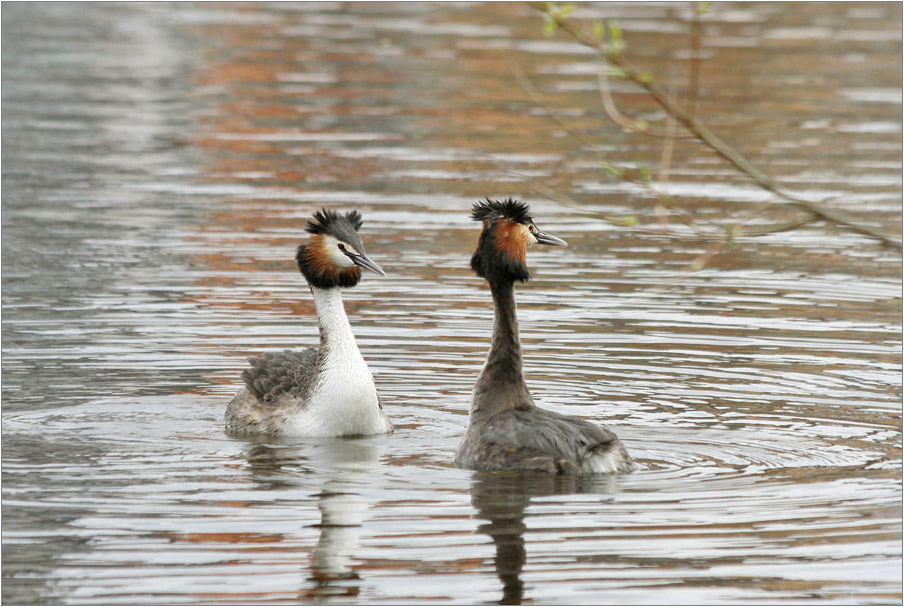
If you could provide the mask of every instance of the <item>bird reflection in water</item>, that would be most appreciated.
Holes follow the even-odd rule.
[[[366,439],[333,439],[307,439],[302,443],[257,442],[249,450],[248,461],[258,480],[273,489],[296,487],[316,492],[320,514],[320,523],[312,526],[319,528],[319,540],[311,555],[308,581],[312,583],[299,590],[298,600],[305,602],[345,602],[358,596],[361,590],[362,578],[354,571],[354,556],[359,546],[359,534],[371,504],[365,494],[379,475],[378,467],[382,446]]]
[[[532,498],[548,496],[587,493],[599,494],[602,502],[617,489],[617,477],[597,475],[569,476],[565,475],[537,474],[504,471],[500,472],[475,472],[471,489],[471,500],[477,517],[486,521],[478,527],[478,531],[491,536],[495,547],[495,569],[503,587],[502,599],[498,602],[505,605],[520,604],[525,600],[522,573],[527,557],[524,538],[525,526],[525,512]]]

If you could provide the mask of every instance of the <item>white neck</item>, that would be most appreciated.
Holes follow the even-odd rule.
[[[336,353],[340,350],[352,350],[358,353],[358,348],[347,317],[339,288],[324,289],[311,287],[319,324],[321,343],[321,348],[326,348],[325,352],[329,355]]]
[[[303,434],[311,436],[333,436],[349,434],[375,434],[389,431],[391,427],[379,407],[373,378],[359,350],[344,308],[339,288],[323,289],[311,287],[320,329],[320,347],[318,355],[318,374],[306,410],[310,413]]]

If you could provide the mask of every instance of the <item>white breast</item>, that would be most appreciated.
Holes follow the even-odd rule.
[[[288,422],[284,434],[299,436],[330,436],[379,434],[391,431],[392,426],[380,408],[373,377],[359,350],[344,310],[339,289],[321,289],[313,288],[313,292],[320,325],[321,339],[321,370],[316,379],[311,395],[299,415]]]

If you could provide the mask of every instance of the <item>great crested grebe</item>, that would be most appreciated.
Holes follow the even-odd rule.
[[[342,303],[340,287],[353,287],[360,281],[362,267],[385,277],[383,270],[366,256],[358,231],[363,223],[357,210],[344,214],[325,209],[316,213],[306,229],[311,235],[307,244],[298,247],[296,261],[312,292],[319,325],[320,348],[267,354],[264,358],[250,358],[251,367],[241,374],[246,385],[229,403],[225,416],[227,432],[234,434],[251,434],[322,437],[383,434],[394,428],[382,409],[372,376],[358,348]]]
[[[528,281],[530,277],[526,264],[526,247],[532,243],[565,246],[565,241],[539,230],[534,223],[527,205],[516,200],[494,201],[488,199],[473,206],[470,218],[484,222],[477,249],[471,260],[471,269],[489,283],[494,304],[495,316],[491,349],[472,393],[468,427],[456,455],[456,464],[462,467],[483,470],[541,471],[563,474],[613,473],[632,471],[634,464],[618,438],[609,430],[584,420],[536,407],[524,381],[513,283]]]

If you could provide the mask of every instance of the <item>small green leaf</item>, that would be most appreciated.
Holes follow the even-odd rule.
[[[652,82],[654,76],[649,72],[641,72],[637,77],[640,82],[644,84],[648,84]]]
[[[605,27],[602,21],[596,21],[593,25],[593,34],[596,40],[601,43],[605,41]]]
[[[622,217],[621,221],[622,225],[626,227],[632,227],[638,224],[638,220],[637,216],[633,215]]]
[[[698,2],[696,8],[697,14],[701,16],[705,15],[709,12],[711,3],[709,2]]]
[[[558,11],[557,16],[559,20],[563,20],[567,18],[574,12],[575,8],[574,4],[569,3],[562,6]]]
[[[624,169],[615,165],[609,161],[603,160],[601,163],[601,168],[608,174],[612,177],[617,179],[621,179],[624,174]]]
[[[557,31],[559,26],[557,21],[552,16],[547,16],[545,21],[544,28],[544,34],[548,37],[554,36]]]
[[[693,261],[689,266],[691,271],[695,272],[703,269],[705,265],[705,260],[703,257],[699,257]]]
[[[645,185],[649,185],[651,181],[652,177],[652,172],[650,168],[644,165],[638,166],[638,171],[640,178],[641,182]]]
[[[616,57],[621,54],[625,47],[625,45],[620,27],[617,22],[609,20],[608,25],[608,34],[610,41],[608,46],[607,53]]]

